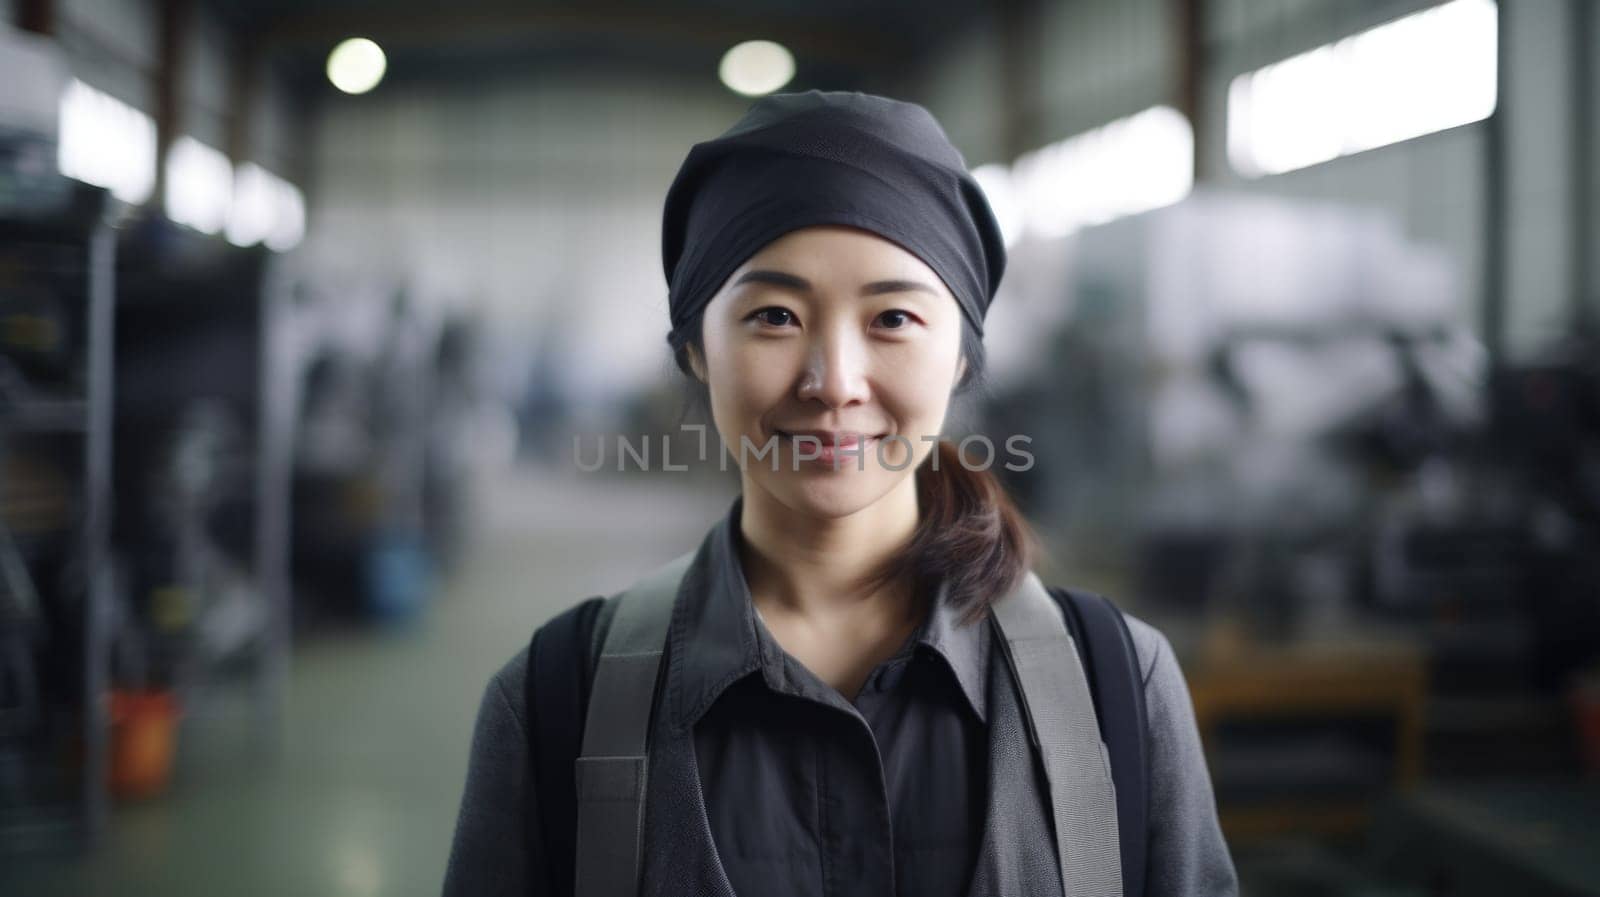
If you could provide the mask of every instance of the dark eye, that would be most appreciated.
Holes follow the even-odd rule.
[[[888,329],[901,329],[913,321],[912,317],[907,311],[895,309],[883,312],[878,319],[881,324]]]
[[[770,326],[783,327],[793,322],[794,315],[788,310],[778,307],[767,307],[754,312],[752,317]]]

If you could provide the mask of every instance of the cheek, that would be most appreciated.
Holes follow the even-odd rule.
[[[916,431],[906,433],[914,438],[936,435],[941,428],[949,400],[948,391],[933,382],[918,382],[913,384],[897,385],[895,389],[885,391],[884,404],[888,406],[901,427]]]
[[[878,397],[903,429],[914,439],[924,435],[933,436],[939,432],[949,403],[956,370],[956,352],[945,352],[943,347],[915,347],[886,364],[879,379]]]
[[[800,362],[790,357],[793,353],[780,344],[732,340],[708,349],[716,361],[710,366],[709,376],[713,409],[719,429],[737,433],[753,434],[760,429],[759,422],[769,411],[782,403],[799,374]]]

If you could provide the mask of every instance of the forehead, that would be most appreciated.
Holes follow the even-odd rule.
[[[925,282],[948,295],[948,289],[933,270],[916,255],[893,241],[866,230],[838,225],[808,226],[789,232],[761,248],[736,270],[735,274],[757,268],[779,268],[817,282],[864,282],[883,279],[912,279]]]

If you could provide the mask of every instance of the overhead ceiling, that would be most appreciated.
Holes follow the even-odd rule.
[[[390,77],[400,80],[479,76],[485,69],[527,66],[584,72],[587,67],[628,68],[664,75],[713,76],[721,53],[738,41],[759,38],[775,40],[791,48],[798,62],[794,87],[846,88],[883,86],[928,63],[957,35],[985,16],[980,0],[917,2],[910,0],[679,0],[670,4],[625,0],[594,3],[470,0],[449,4],[408,0],[201,0],[242,42],[267,55],[281,74],[308,89],[320,89],[322,63],[329,49],[342,38],[360,35],[379,41],[390,58]]]

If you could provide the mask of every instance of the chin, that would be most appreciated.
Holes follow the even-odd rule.
[[[764,472],[761,485],[784,505],[792,510],[820,518],[842,518],[858,512],[872,505],[892,489],[894,481],[870,469],[863,471],[794,472],[786,469],[776,473]]]

